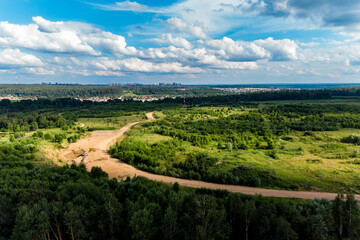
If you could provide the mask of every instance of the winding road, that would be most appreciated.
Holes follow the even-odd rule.
[[[93,166],[101,167],[103,171],[107,172],[110,178],[124,179],[128,176],[132,177],[137,176],[145,177],[151,180],[167,183],[173,183],[178,182],[180,186],[195,188],[206,188],[216,190],[227,190],[231,192],[251,195],[260,194],[267,197],[280,197],[289,198],[312,199],[319,198],[334,199],[337,194],[325,192],[316,192],[294,191],[281,190],[258,188],[232,185],[218,184],[192,180],[188,180],[165,176],[153,174],[139,170],[110,156],[107,151],[111,145],[120,140],[124,134],[126,132],[140,122],[134,122],[126,125],[119,130],[109,131],[94,131],[90,136],[75,143],[70,144],[68,148],[60,152],[59,158],[70,163],[75,162],[79,163],[82,161],[90,171]],[[146,114],[148,121],[154,121],[153,112],[151,112]],[[360,195],[355,195],[355,198],[360,202]]]

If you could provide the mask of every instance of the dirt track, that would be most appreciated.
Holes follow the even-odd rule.
[[[266,189],[231,185],[217,184],[198,181],[187,180],[153,174],[141,171],[127,164],[121,162],[117,159],[111,158],[107,151],[111,145],[115,143],[127,131],[138,122],[128,124],[119,130],[109,131],[96,131],[92,132],[91,136],[87,138],[71,144],[68,149],[62,151],[59,156],[64,161],[70,162],[76,158],[77,164],[83,160],[88,170],[95,166],[100,167],[106,172],[108,173],[110,178],[116,178],[121,179],[126,177],[141,176],[156,181],[168,183],[173,183],[177,182],[182,186],[186,187],[216,189],[227,190],[231,192],[240,193],[251,195],[260,194],[269,197],[277,197],[294,198],[309,199],[320,198],[335,199],[336,193],[316,192],[288,191],[284,190]],[[148,118],[148,121],[154,120],[152,112],[146,114]],[[355,195],[355,199],[360,200],[360,195]],[[83,157],[78,157],[81,153],[86,153]]]

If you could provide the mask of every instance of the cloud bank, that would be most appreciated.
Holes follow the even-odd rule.
[[[102,30],[86,23],[76,22],[50,21],[38,16],[33,18],[33,23],[26,25],[13,24],[8,22],[0,22],[0,47],[5,48],[0,54],[0,64],[1,68],[18,67],[25,67],[29,73],[43,75],[52,75],[58,72],[77,74],[88,76],[94,75],[99,76],[123,76],[130,72],[153,73],[199,74],[208,71],[223,69],[250,70],[259,68],[256,61],[260,60],[279,61],[297,60],[297,44],[289,39],[277,40],[270,38],[250,42],[240,41],[235,41],[230,38],[214,39],[208,38],[202,26],[195,26],[177,18],[170,18],[166,22],[174,32],[184,33],[199,39],[190,41],[182,37],[174,36],[170,33],[162,34],[157,38],[148,40],[165,46],[154,48],[139,48],[128,46],[125,37]],[[142,6],[126,3],[126,6],[132,6],[137,9]],[[20,49],[32,51],[34,55],[22,52]],[[35,55],[40,54],[43,60]]]

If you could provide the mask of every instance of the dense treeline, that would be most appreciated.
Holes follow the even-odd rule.
[[[340,96],[360,96],[360,88],[342,88],[336,89],[314,90],[305,89],[303,90],[286,90],[263,92],[232,94],[212,87],[204,86],[105,86],[83,85],[3,85],[0,85],[0,96],[12,95],[18,97],[32,97],[56,99],[57,98],[82,98],[97,97],[152,96],[178,96],[177,102],[182,102],[182,96],[185,94],[189,99],[187,100],[188,104],[205,104],[207,101],[209,104],[218,102],[222,104],[243,101],[257,101],[280,100],[295,100],[318,99],[327,99]],[[216,100],[209,100],[216,96]]]
[[[42,114],[47,113],[52,115],[56,114],[60,115],[69,120],[75,120],[81,117],[97,117],[101,118],[105,117],[122,116],[128,116],[144,112],[157,110],[163,108],[171,108],[179,105],[157,102],[145,102],[145,103],[129,100],[124,101],[116,100],[105,102],[79,101],[74,99],[66,98],[55,99],[57,100],[41,99],[36,101],[32,100],[11,101],[5,99],[0,101],[0,113],[3,114],[21,112],[31,114],[37,113]]]
[[[154,132],[162,135],[169,136],[186,141],[190,142],[195,146],[205,146],[214,141],[224,145],[227,143],[231,143],[234,149],[246,149],[250,148],[265,149],[274,149],[274,133],[275,131],[279,133],[286,130],[266,120],[269,120],[264,116],[256,112],[251,112],[239,114],[232,114],[228,116],[221,116],[217,118],[194,121],[191,116],[193,114],[197,114],[197,110],[190,109],[178,110],[171,110],[163,112],[168,116],[164,120],[145,124],[144,127],[153,127]],[[186,119],[178,117],[185,113],[190,117]],[[274,123],[278,121],[278,119],[272,119]]]
[[[100,97],[114,97],[138,95],[143,96],[163,96],[167,95],[174,96],[182,96],[185,88],[187,96],[201,96],[221,94],[224,95],[225,93],[219,90],[213,88],[200,86],[123,86],[105,86],[83,85],[10,85],[4,85],[0,85],[0,96],[10,95],[20,97],[33,97],[35,96],[43,98],[62,98],[66,97],[77,98]]]
[[[0,100],[0,114],[4,114],[16,112],[28,112],[32,113],[34,112],[45,113],[47,112],[61,114],[68,119],[75,120],[80,117],[97,117],[101,118],[105,117],[122,116],[128,116],[145,112],[176,108],[181,107],[183,102],[179,103],[172,99],[167,99],[149,102],[144,102],[134,101],[130,99],[125,101],[117,100],[110,100],[106,102],[80,101],[69,98],[58,98],[60,99],[53,100],[47,99],[31,100],[11,101],[6,99]],[[242,107],[253,107],[258,105],[251,103],[247,103],[241,102]],[[211,100],[216,102],[216,99]]]
[[[62,116],[58,115],[46,115],[34,113],[34,114],[11,113],[0,117],[0,131],[2,132],[9,131],[13,132],[28,131],[35,131],[39,129],[44,129],[57,128],[70,127],[75,123],[66,119]]]
[[[60,98],[53,100],[47,99],[31,100],[11,101],[6,99],[0,100],[0,113],[18,112],[45,111],[56,111],[60,112],[63,110],[82,111],[83,110],[96,112],[100,110],[99,117],[107,117],[102,114],[105,114],[115,110],[126,112],[149,111],[171,108],[182,106],[183,101],[180,97],[179,100],[168,98],[162,100],[147,102],[134,101],[130,99],[122,101],[120,100],[110,100],[106,102],[80,101],[70,98]],[[237,103],[244,107],[253,107],[258,105],[253,103],[237,102]],[[204,101],[204,105],[213,104],[217,103],[217,98],[209,98],[208,101]],[[101,111],[101,109],[105,109],[105,111]],[[229,99],[230,103],[233,100]],[[64,114],[69,114],[67,111]]]
[[[221,191],[179,189],[179,185],[168,186],[139,178],[119,182],[107,179],[107,174],[95,167],[88,173],[84,166],[47,167],[37,166],[31,163],[35,158],[31,151],[13,143],[15,147],[0,145],[0,239],[133,239],[137,240],[150,239],[260,239],[264,240],[269,239],[358,239],[360,235],[360,217],[359,206],[351,194],[345,197],[341,195],[334,201],[322,200],[315,200],[307,202],[244,196]]]
[[[223,105],[230,106],[238,106],[243,104],[243,102],[258,101],[284,100],[298,100],[321,99],[329,99],[332,97],[331,93],[327,90],[279,90],[281,91],[258,92],[238,94],[229,95],[221,96],[197,97],[189,98],[185,100],[188,105],[199,105],[204,106],[208,105],[219,106]],[[173,100],[180,103],[182,99],[178,98]]]
[[[214,88],[212,88],[205,86],[150,86],[133,86],[131,87],[126,87],[134,93],[134,94],[139,95],[145,95],[150,96],[148,95],[157,96],[167,96],[165,95],[174,96],[183,96],[185,93],[185,96],[189,97],[202,96],[225,95],[227,95],[227,93]]]
[[[259,112],[264,113],[277,113],[285,116],[291,118],[296,118],[302,116],[317,114],[334,113],[343,113],[360,114],[360,105],[356,104],[285,104],[283,105],[275,105],[264,108]]]
[[[36,101],[30,100],[12,101],[5,99],[0,101],[0,112],[3,113],[21,111],[30,111],[48,109],[58,109],[76,107],[86,107],[120,105],[125,108],[131,108],[136,107],[144,109],[154,107],[154,105],[162,104],[163,106],[171,104],[176,105],[183,104],[183,99],[179,97],[175,99],[167,98],[158,101],[141,103],[128,100],[123,102],[119,100],[113,100],[106,102],[79,101],[71,98],[60,98],[55,100],[41,99]],[[331,97],[327,90],[310,90],[292,91],[286,90],[288,91],[252,93],[235,95],[200,97],[190,97],[186,99],[186,105],[230,105],[255,107],[258,105],[247,101],[283,100],[306,99],[326,99]]]
[[[336,96],[360,96],[360,89],[359,87],[356,87],[352,88],[344,88],[332,89],[330,90],[331,94],[331,95]]]
[[[276,124],[281,128],[303,131],[330,131],[339,130],[343,128],[354,128],[359,129],[360,127],[359,120],[360,122],[360,106],[353,104],[290,104],[285,105],[273,106],[259,110],[260,114],[265,114],[269,116],[269,118],[275,118],[281,121]]]
[[[207,96],[190,98],[186,100],[187,104],[192,105],[215,105],[213,106],[225,105],[229,106],[242,104],[240,102],[261,101],[286,100],[303,100],[330,99],[336,97],[347,96],[351,96],[356,97],[360,96],[360,88],[340,88],[338,89],[332,89],[312,90],[308,89],[296,90],[289,90],[271,91],[246,93],[225,95],[226,96]],[[175,101],[181,102],[180,97]]]
[[[152,127],[154,132],[162,135],[169,136],[186,141],[190,142],[195,146],[205,146],[212,142],[218,142],[223,145],[230,142],[235,149],[246,149],[250,148],[263,149],[273,149],[277,136],[286,134],[293,130],[300,131],[328,131],[339,130],[343,128],[360,128],[360,118],[359,114],[355,114],[359,108],[355,105],[335,105],[327,108],[320,104],[306,105],[297,105],[295,104],[290,107],[279,106],[266,108],[256,111],[252,111],[239,114],[232,114],[228,116],[222,116],[212,119],[198,120],[194,121],[192,115],[198,113],[190,108],[186,109],[169,110],[164,112],[167,116],[164,120],[145,124],[146,127]],[[184,113],[188,118],[181,117]],[[316,111],[314,109],[322,109]]]
[[[124,93],[124,88],[107,86],[97,86],[83,85],[79,86],[75,85],[68,86],[60,85],[0,85],[0,95],[3,96],[7,95],[11,95],[19,97],[34,97],[34,96],[46,98],[53,98],[76,97],[83,97],[120,96]]]
[[[36,101],[30,100],[13,101],[5,100],[0,101],[0,113],[38,111],[42,110],[55,111],[67,110],[80,111],[85,116],[87,116],[85,112],[92,112],[91,114],[99,117],[107,113],[108,115],[115,111],[125,112],[150,111],[179,106],[183,104],[183,97],[178,97],[174,99],[168,98],[159,101],[140,103],[135,101],[129,100],[122,101],[118,100],[113,100],[106,102],[79,101],[71,98],[61,98],[53,100],[45,99],[40,99]],[[259,104],[249,101],[289,100],[323,99],[331,98],[332,97],[330,90],[285,90],[274,92],[261,92],[231,95],[217,96],[215,95],[206,97],[206,88],[200,88],[195,91],[204,91],[204,95],[197,97],[186,97],[186,104],[190,106],[217,106],[221,105],[230,106],[255,107]],[[95,113],[101,109],[105,109],[105,111],[100,112],[100,115]],[[66,95],[61,95],[61,97],[68,96]],[[146,87],[138,87],[142,89]],[[47,86],[50,88],[54,86]]]
[[[51,100],[46,99],[32,100],[11,101],[7,99],[0,100],[0,113],[17,112],[29,112],[39,110],[50,110],[54,111],[59,110],[64,110],[64,108],[74,107],[89,106],[95,105],[95,103],[88,101],[81,102],[74,99],[66,98],[59,98],[61,99]]]

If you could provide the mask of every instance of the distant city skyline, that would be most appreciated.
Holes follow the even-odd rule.
[[[204,84],[253,84],[292,83],[360,83],[360,2],[356,0],[333,1],[329,0],[314,1],[302,0],[210,0],[152,1],[148,0],[128,1],[104,0],[54,0],[50,1],[36,0],[1,0],[0,5],[0,83],[16,83],[16,75],[20,84],[40,83],[45,82],[96,84],[127,83],[153,84],[158,83]]]

